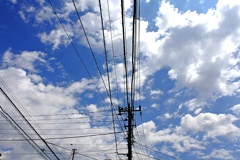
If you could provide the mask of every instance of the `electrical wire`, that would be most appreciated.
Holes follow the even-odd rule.
[[[115,134],[119,133],[123,133],[122,132],[118,132],[114,133],[115,132],[111,132],[107,133],[103,133],[95,134],[83,135],[73,136],[59,137],[55,137],[45,138],[45,140],[55,140],[64,139],[68,139],[83,138],[90,137],[103,136]],[[23,139],[10,139],[8,140],[4,139],[0,139],[1,142],[14,141],[26,141]],[[40,139],[34,138],[33,140],[42,140]]]
[[[152,148],[148,148],[150,147],[144,146],[142,144],[143,147],[147,149],[161,154],[167,157],[174,159],[179,160],[179,158],[172,156],[169,155],[164,153]],[[138,145],[141,145],[141,144],[138,143]],[[137,142],[136,141],[136,143],[137,143]]]
[[[4,111],[2,107],[0,105],[0,109],[1,109],[0,113],[11,125],[18,133],[19,134],[35,149],[38,153],[39,154],[45,158],[46,160],[46,156],[49,160],[51,158],[49,157],[48,156],[45,152],[44,153],[38,144],[22,129],[12,118],[8,113]]]
[[[13,102],[8,96],[2,89],[0,86],[0,89],[2,93],[6,98],[18,112],[27,123],[41,140],[53,154],[58,160],[60,160],[58,156],[56,155],[52,149],[46,142],[42,137],[36,130],[29,122],[26,118],[22,113]]]
[[[65,28],[56,11],[51,2],[51,0],[48,0],[49,3],[53,11],[62,27],[70,42],[78,56],[78,57],[83,65],[89,76],[93,82],[93,83],[95,86],[99,94],[105,103],[107,104],[105,98],[104,100],[103,96],[100,91],[99,87],[98,87],[90,73],[85,64],[79,53],[70,37]],[[77,13],[78,17],[83,29],[84,33],[89,45],[91,46],[86,33],[85,29],[83,25],[79,14],[75,4],[74,0],[72,0],[72,1],[74,5],[75,10]],[[104,85],[107,93],[109,95],[107,90],[106,87],[105,82],[103,80],[102,75],[98,66],[98,70]],[[97,62],[94,54],[91,48],[90,49],[95,62]],[[124,131],[122,126],[119,120],[118,119],[119,127],[120,125],[122,131]]]
[[[95,63],[97,67],[98,72],[104,85],[106,91],[108,95],[108,97],[110,97],[104,80],[99,66],[95,56],[89,40],[84,26],[83,25],[82,21],[77,8],[74,0],[72,0],[72,2],[74,6],[75,10],[77,14],[77,16],[78,18],[84,33],[86,39],[90,50]]]
[[[108,80],[109,96],[110,100],[110,104],[112,111],[112,119],[114,132],[116,132],[115,124],[114,119],[114,108],[112,100],[111,85],[110,77],[109,72],[108,59],[106,46],[105,35],[104,29],[103,18],[102,13],[101,0],[99,0],[99,7],[101,20],[102,32],[103,39],[104,49],[105,56],[106,66]],[[116,149],[116,153],[118,153],[117,143],[117,139],[116,134],[114,134]]]
[[[49,142],[48,143],[50,144],[58,147],[62,149],[64,149],[70,151],[72,151],[68,149],[59,145]],[[85,155],[78,152],[75,152],[80,155],[91,159],[98,160],[98,159]]]
[[[128,76],[127,61],[127,49],[126,38],[125,23],[125,15],[124,4],[124,0],[121,0],[121,7],[122,23],[122,29],[123,45],[123,49],[124,61],[125,73],[126,89],[126,94],[127,104],[129,104],[129,100],[128,87]]]

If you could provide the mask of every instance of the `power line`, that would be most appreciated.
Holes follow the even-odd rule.
[[[33,123],[38,127],[41,132],[45,135],[45,134],[38,125],[33,119],[32,117],[25,108],[22,104],[14,94],[2,78],[0,76],[0,81],[6,89],[17,103],[23,110],[26,114],[27,116],[24,117],[28,117],[33,120]],[[21,115],[18,117],[23,117]],[[13,115],[12,117],[14,117]]]
[[[157,160],[161,160],[161,159],[150,156],[145,154],[134,151],[134,153],[144,156],[150,158]]]
[[[80,60],[83,65],[89,76],[92,80],[98,92],[105,103],[107,104],[105,99],[104,99],[102,94],[101,94],[100,90],[97,85],[90,73],[85,64],[79,53],[70,37],[65,28],[57,13],[50,0],[48,0],[49,3],[53,11],[62,27],[70,42],[78,56]],[[74,0],[72,0],[72,1],[74,5],[75,10],[77,13],[78,18],[81,24],[83,30],[91,51],[92,55],[97,66],[98,70],[99,73],[106,90],[106,91],[108,95],[109,98],[109,94],[104,81],[103,82],[103,78],[100,70],[98,66],[98,62],[97,64],[96,58],[93,52],[89,41],[84,27],[82,23],[81,19],[75,4]],[[121,125],[120,121],[118,119],[119,126],[120,126],[122,131],[124,131],[122,126]]]
[[[121,7],[122,23],[122,29],[123,45],[123,49],[124,61],[125,75],[126,87],[125,85],[126,89],[126,93],[127,105],[129,102],[128,87],[128,76],[127,61],[127,50],[126,39],[125,24],[125,15],[124,4],[124,0],[121,0]]]
[[[54,152],[51,148],[41,136],[36,130],[30,123],[22,113],[13,102],[8,96],[2,89],[0,86],[0,89],[2,93],[6,98],[18,112],[27,123],[37,135],[41,140],[53,154],[58,160],[60,160],[59,158]]]
[[[66,150],[70,151],[72,151],[68,149],[59,145],[49,142],[48,143],[50,144],[58,147]],[[76,152],[76,153],[80,155],[91,159],[97,160],[99,160],[92,157],[86,155]]]
[[[179,160],[179,158],[172,156],[169,155],[159,151],[155,149],[153,149],[138,143],[139,142],[136,142],[137,144],[142,146],[147,149],[161,154],[167,157],[174,159]]]
[[[119,133],[123,133],[121,132],[114,132],[116,133],[112,132],[110,132],[108,133],[93,134],[85,135],[71,136],[61,137],[57,137],[45,138],[45,140],[53,140],[66,139],[70,139],[81,138],[92,137],[101,136],[105,136]],[[6,140],[8,139],[3,140],[5,139],[0,139],[1,142],[6,142],[11,141],[9,142],[14,141],[26,141],[23,139],[12,139]],[[34,138],[33,140],[40,140],[42,139],[38,139]]]
[[[0,111],[0,113],[11,125],[18,133],[19,134],[35,149],[38,153],[39,154],[45,158],[45,160],[47,156],[48,159],[50,159],[46,153],[44,152],[43,151],[37,143],[36,145],[36,142],[21,128],[12,118],[8,113],[4,111],[2,107],[0,105],[0,109],[3,111]],[[46,157],[44,157],[45,154]]]
[[[108,59],[106,46],[105,35],[104,29],[103,18],[102,13],[101,0],[99,0],[99,4],[100,14],[101,19],[102,33],[103,37],[104,51],[105,55],[106,67],[107,71],[108,83],[109,93],[110,103],[112,104],[110,104],[112,111],[112,119],[114,132],[116,132],[115,124],[114,119],[114,108],[112,100],[111,85],[110,77],[109,72]],[[116,152],[118,152],[117,143],[117,138],[115,133],[114,135],[116,148]]]
[[[77,49],[72,40],[71,39],[71,38],[65,28],[57,13],[50,0],[48,0],[49,3],[53,11],[62,27],[70,42],[72,46],[77,54],[79,59],[87,72],[92,81],[96,88],[99,94],[103,100],[104,101],[106,100],[104,99],[102,94],[101,93],[99,88],[91,75],[84,62],[80,55],[80,54]],[[103,80],[104,85],[105,85],[105,89],[106,89],[106,85],[105,84]],[[101,78],[102,76],[100,73]],[[107,89],[106,92],[108,93]],[[102,78],[100,79],[104,80]],[[77,13],[79,16],[78,12]],[[86,31],[85,34],[86,36]],[[94,54],[93,55],[95,58]],[[85,29],[84,30],[85,32]],[[99,70],[100,72],[100,69]]]
[[[97,61],[91,46],[90,43],[90,42],[87,35],[85,28],[83,25],[81,18],[78,11],[74,0],[72,0],[72,2],[74,6],[75,10],[77,14],[77,16],[78,18],[84,33],[86,39],[90,50],[93,58],[98,70],[98,72],[104,85],[106,91],[108,95],[109,98],[109,93],[106,86],[105,81],[104,82],[102,74],[101,72]]]

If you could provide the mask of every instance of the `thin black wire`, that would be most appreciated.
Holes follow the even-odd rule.
[[[127,52],[126,39],[125,24],[125,15],[124,11],[125,13],[124,6],[124,0],[121,0],[121,7],[122,23],[122,30],[123,44],[123,48],[124,60],[125,72],[126,88],[126,93],[127,105],[129,104],[129,100],[128,87],[128,76],[127,61]]]
[[[49,158],[48,156],[45,152],[44,153],[38,144],[36,144],[36,142],[21,128],[12,118],[8,113],[4,111],[2,107],[0,105],[0,109],[3,111],[0,111],[1,115],[5,118],[18,133],[19,134],[26,140],[28,141],[28,142],[38,153],[39,154],[45,158],[48,157],[47,158],[50,159],[50,156]],[[9,117],[11,120],[11,121],[7,118]],[[13,124],[13,123],[16,125],[15,127]],[[20,131],[20,130],[23,132],[22,134]],[[44,157],[43,154],[46,156],[47,157]],[[6,115],[8,116],[5,116]]]
[[[102,94],[101,93],[99,88],[98,88],[96,83],[90,73],[88,69],[87,68],[87,67],[84,62],[80,55],[80,54],[76,48],[76,47],[71,39],[71,38],[65,28],[57,13],[50,0],[48,0],[48,1],[58,20],[64,30],[64,31],[68,38],[70,42],[78,56],[78,57],[80,60],[82,64],[87,72],[89,76],[92,80],[98,92],[103,100],[105,101],[105,100]]]
[[[161,154],[167,157],[178,160],[180,159],[166,154],[154,149],[148,147],[138,143],[139,142],[135,142],[139,145],[141,145],[147,149]]]
[[[150,156],[145,154],[134,151],[133,150],[134,153],[147,157],[157,160],[161,160],[161,159]]]
[[[137,13],[136,15],[137,9],[137,0],[134,0],[134,2],[133,7],[134,5],[133,14],[132,31],[132,71],[131,88],[131,108],[132,106],[134,111],[135,92],[135,78],[136,62],[136,28],[137,30],[136,25],[136,19]]]
[[[138,142],[141,143],[142,143],[142,138],[140,138],[138,130],[136,130],[135,134],[136,132],[135,136]],[[145,152],[145,151],[142,146],[139,145],[138,147],[141,153]]]
[[[27,116],[24,117],[30,117],[28,118],[32,119],[33,123],[35,124],[37,128],[39,128],[40,131],[46,136],[46,135],[43,130],[42,131],[40,127],[33,119],[33,118],[28,112],[23,105],[18,99],[8,86],[2,78],[0,76],[0,81],[3,85],[13,98],[16,102],[23,110]],[[23,116],[18,116],[21,117]],[[14,117],[13,115],[12,117]]]
[[[115,54],[114,46],[113,41],[112,31],[111,18],[109,6],[109,0],[107,0],[108,16],[109,25],[110,33],[111,42],[112,52],[113,62],[114,68],[114,72],[116,81],[114,82],[116,82],[117,98],[118,106],[119,104],[119,94],[118,79],[116,69]]]
[[[56,144],[49,142],[48,143],[50,144],[63,149],[70,151],[73,151],[69,149]],[[92,157],[82,154],[78,152],[75,152],[80,155],[91,159],[97,160],[99,160]]]
[[[37,135],[41,140],[53,154],[58,160],[60,160],[58,156],[56,155],[52,149],[46,142],[42,137],[31,124],[22,113],[18,108],[8,96],[2,89],[0,86],[0,89],[2,93],[6,98],[12,105],[13,107],[14,105],[15,110],[19,111],[18,112],[27,123]]]
[[[138,83],[138,87],[139,95],[138,100],[140,101],[139,104],[141,107],[141,60],[142,56],[141,58],[140,43],[140,25],[141,27],[140,22],[141,24],[140,17],[141,14],[140,13],[141,8],[140,7],[140,3],[139,1],[138,12],[138,38],[137,36],[138,40],[138,52],[137,50],[138,56],[138,79],[139,79]]]
[[[104,117],[108,118],[111,116],[109,115],[110,116],[104,115],[98,116],[94,115],[96,116],[82,117],[74,117],[76,118],[66,117],[53,118],[47,117],[49,118],[45,117],[41,117],[39,116],[33,119],[28,120],[31,121],[50,121],[57,120],[55,121],[63,120],[67,120],[74,121],[82,119],[95,119],[100,117]],[[17,121],[23,121],[25,120],[15,119]]]
[[[45,116],[43,117],[48,116],[62,116],[75,115],[79,115],[77,114],[82,115],[89,115],[91,118],[92,115],[90,114],[95,114],[96,113],[96,114],[104,112],[108,112],[111,110],[102,110],[100,111],[93,112],[89,112],[75,113],[69,113],[55,114],[46,114],[36,115],[32,115],[29,117],[34,117]],[[22,117],[20,116],[11,116],[14,117]],[[95,117],[96,115],[93,116]],[[30,116],[25,116],[28,117]]]
[[[85,122],[71,122],[67,123],[66,121],[66,123],[60,122],[62,123],[58,122],[48,122],[50,123],[44,122],[38,122],[38,124],[74,124],[78,123],[76,124],[83,123],[101,123],[112,122],[110,121],[89,121]],[[5,124],[8,122],[0,122],[0,124]],[[20,124],[24,124],[26,123],[20,122]]]
[[[110,103],[112,111],[112,119],[114,132],[116,132],[115,124],[114,119],[114,108],[112,100],[111,85],[110,77],[109,72],[108,59],[106,46],[105,35],[104,29],[103,18],[102,13],[101,0],[99,0],[99,5],[100,13],[101,21],[102,31],[103,39],[104,49],[105,57],[106,65],[107,73],[108,81],[109,93]],[[115,141],[116,151],[118,154],[117,139],[116,134],[114,134]]]
[[[100,90],[97,86],[97,85],[94,80],[86,66],[78,51],[75,46],[66,30],[62,22],[57,14],[57,13],[50,0],[48,0],[49,3],[53,11],[62,27],[70,42],[78,56],[80,60],[83,65],[89,76],[92,80],[98,92],[105,103],[107,104],[105,99],[104,99],[102,94],[101,94]],[[122,131],[124,132],[123,128],[119,120],[118,119],[119,127],[120,125]],[[106,92],[108,93],[107,89],[106,88],[106,84],[105,86]],[[84,27],[83,26],[82,24],[82,26],[84,30],[85,31]],[[80,20],[81,23],[81,19],[79,15]],[[79,14],[77,11],[78,16]],[[74,1],[73,2],[75,5]],[[86,31],[85,34],[86,36]],[[86,38],[88,39],[87,36]]]
[[[45,140],[55,140],[64,139],[68,139],[83,138],[89,137],[104,136],[118,133],[122,133],[123,132],[119,132],[113,133],[114,132],[110,132],[108,133],[93,134],[85,135],[71,136],[61,137],[57,137],[45,138]],[[11,141],[9,142],[14,141],[26,141],[23,139],[10,139],[8,140],[4,139],[0,139],[1,142],[6,142]],[[35,139],[37,138],[33,139],[34,140],[42,140],[40,139]]]
[[[76,12],[80,23],[84,33],[86,39],[90,50],[93,58],[97,67],[99,74],[104,85],[106,91],[108,95],[108,98],[109,96],[110,98],[109,93],[106,86],[105,81],[104,82],[102,74],[101,72],[97,61],[91,46],[90,43],[90,42],[87,35],[85,28],[83,25],[81,18],[78,11],[74,0],[72,0],[72,2],[74,6]]]

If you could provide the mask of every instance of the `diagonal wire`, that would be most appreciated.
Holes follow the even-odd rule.
[[[2,89],[0,86],[0,89],[2,93],[6,98],[18,112],[27,123],[38,136],[41,140],[53,154],[58,160],[60,160],[59,158],[52,149],[46,142],[42,137],[31,124],[22,113],[18,108],[8,96]]]
[[[94,79],[91,75],[88,69],[87,68],[87,67],[84,62],[80,55],[80,54],[77,49],[73,42],[74,41],[72,41],[70,36],[66,30],[66,29],[63,24],[58,15],[50,0],[48,0],[49,3],[51,7],[54,12],[54,13],[56,16],[63,29],[69,40],[72,46],[77,54],[79,59],[80,59],[81,62],[88,74],[96,88],[98,92],[103,100],[104,102],[105,100],[102,94],[101,93],[99,88],[96,83]],[[107,93],[108,93],[108,92],[106,89]],[[105,85],[104,81],[103,82]]]
[[[109,96],[111,105],[112,113],[112,117],[113,125],[114,133],[116,132],[115,124],[114,119],[114,108],[112,100],[111,87],[110,75],[109,74],[108,59],[106,47],[105,34],[104,29],[103,18],[102,13],[101,0],[99,0],[99,6],[100,12],[101,22],[102,30],[103,40],[104,48],[105,58],[106,64],[107,74],[108,80]],[[116,149],[117,154],[118,153],[117,140],[116,134],[114,134]]]
[[[84,62],[80,55],[80,54],[77,49],[72,40],[71,39],[71,38],[66,30],[66,28],[64,26],[57,13],[51,2],[51,0],[48,0],[49,3],[53,11],[62,27],[69,40],[71,44],[78,56],[78,57],[83,65],[89,76],[92,80],[92,81],[95,86],[97,90],[97,91],[105,103],[107,104],[102,94],[101,93],[99,88],[91,75]],[[125,134],[124,130],[118,118],[118,122],[121,129],[124,134]]]
[[[72,151],[69,149],[56,144],[49,142],[48,143],[50,144],[60,148],[64,149],[68,151]],[[98,159],[85,155],[78,152],[75,152],[78,154],[91,159],[98,160]]]
[[[128,89],[128,76],[127,61],[127,52],[126,39],[125,24],[125,18],[124,14],[125,16],[124,11],[125,13],[124,8],[124,0],[121,0],[121,7],[122,23],[122,28],[123,44],[123,48],[124,60],[125,72],[126,88],[126,94],[127,104],[129,104],[129,100]]]
[[[105,88],[108,95],[108,98],[109,96],[110,98],[109,93],[107,89],[107,87],[104,80],[103,79],[102,73],[101,72],[97,61],[92,48],[90,44],[90,42],[87,35],[85,28],[83,25],[81,18],[78,11],[74,0],[72,0],[72,2],[74,6],[76,12],[80,23],[84,33],[86,39],[90,50],[93,58],[97,67],[98,71],[99,74],[103,83]]]
[[[11,125],[26,141],[28,141],[29,144],[42,156],[46,159],[46,157],[49,159],[51,158],[49,157],[48,156],[44,151],[43,153],[43,151],[37,143],[36,145],[36,143],[22,128],[17,124],[15,120],[13,120],[11,116],[5,111],[4,111],[2,107],[0,105],[0,109],[3,111],[0,111],[0,113]],[[45,158],[44,155],[46,156]]]

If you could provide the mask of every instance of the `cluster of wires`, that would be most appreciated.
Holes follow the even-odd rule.
[[[16,156],[23,155],[36,154],[45,159],[68,159],[71,157],[89,159],[96,159],[97,155],[101,155],[106,157],[114,155],[116,159],[126,159],[126,154],[129,158],[129,146],[125,140],[129,138],[129,134],[133,134],[125,129],[134,124],[134,113],[137,100],[141,99],[141,94],[140,90],[141,86],[141,77],[140,73],[141,68],[140,43],[140,4],[139,0],[134,0],[133,3],[132,42],[131,46],[132,50],[131,54],[128,54],[128,50],[126,32],[124,0],[121,0],[122,51],[122,62],[124,66],[124,88],[123,99],[126,101],[122,105],[127,108],[128,112],[119,116],[118,109],[120,105],[119,79],[116,69],[116,64],[112,28],[112,23],[110,11],[109,1],[107,0],[107,8],[108,18],[104,20],[102,4],[101,0],[98,1],[99,9],[99,13],[101,24],[101,30],[106,71],[105,76],[101,70],[99,63],[95,54],[79,11],[75,1],[72,0],[72,4],[75,10],[76,16],[81,27],[93,60],[102,84],[103,84],[106,95],[104,95],[96,80],[87,66],[70,35],[65,27],[64,22],[50,0],[47,1],[50,5],[70,44],[73,48],[79,60],[95,87],[100,96],[108,109],[95,112],[89,112],[85,110],[74,113],[47,115],[30,115],[25,108],[8,87],[2,78],[1,83],[14,100],[11,99],[2,88],[0,88],[2,93],[9,102],[14,108],[17,114],[13,115],[8,114],[1,106],[0,113],[3,119],[2,124],[9,123],[11,127],[1,128],[0,135],[4,135],[5,139],[0,139],[0,142],[17,143],[27,142],[35,151],[30,153],[16,152]],[[158,159],[149,154],[153,152],[158,152],[147,145],[147,139],[142,129],[142,135],[140,136],[139,131],[135,128],[134,136],[137,141],[133,146],[133,155],[138,159]],[[93,143],[93,140],[105,136],[113,136],[114,141],[105,143],[97,142]],[[110,32],[111,49],[107,49],[106,34],[106,25],[106,21]],[[109,64],[113,64],[113,68],[115,83],[115,88],[111,85],[114,83],[111,78],[111,69]],[[117,95],[118,104],[113,104],[113,99],[115,90]],[[126,118],[131,121],[126,128],[125,122]],[[13,135],[19,135],[22,137],[12,138]],[[84,150],[84,146],[88,146],[88,150]],[[142,105],[140,100],[137,105]],[[105,99],[109,99],[109,104]],[[129,141],[134,141],[132,137]],[[112,60],[109,58],[111,53]],[[103,78],[106,76],[107,80]],[[15,105],[14,101],[18,103]]]

